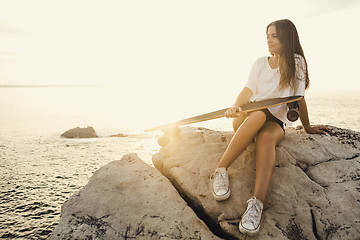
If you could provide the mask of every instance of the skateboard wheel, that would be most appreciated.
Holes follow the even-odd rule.
[[[291,102],[293,103],[288,103],[287,106],[288,106],[287,119],[292,122],[296,121],[299,117],[299,106],[298,102]]]
[[[169,144],[170,140],[170,138],[168,134],[166,132],[165,134],[160,137],[159,136],[158,143],[161,147],[163,147]]]
[[[299,117],[299,113],[297,109],[293,108],[291,109],[289,109],[287,113],[287,117],[289,121],[293,122],[297,120]]]

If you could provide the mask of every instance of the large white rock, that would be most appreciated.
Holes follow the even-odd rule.
[[[264,209],[261,228],[259,234],[253,239],[360,239],[360,189],[359,185],[360,173],[360,133],[329,126],[332,130],[329,136],[319,135],[310,135],[299,129],[287,129],[286,138],[276,147],[277,161]],[[233,132],[219,132],[201,128],[183,127],[178,135],[175,131],[169,131],[163,139],[167,139],[168,144],[162,147],[159,152],[153,156],[153,163],[173,184],[195,210],[204,214],[224,231],[236,238],[244,239],[238,230],[238,224],[246,207],[246,201],[252,196],[255,178],[255,148],[253,143],[238,157],[228,170],[230,181],[231,197],[223,202],[218,202],[213,199],[210,188],[209,179],[233,135]]]
[[[60,223],[51,235],[50,239],[157,239],[218,239],[198,217],[180,196],[176,190],[166,178],[156,169],[150,166],[138,158],[136,154],[125,155],[121,160],[112,162],[102,167],[94,173],[87,185],[69,199],[62,207]]]

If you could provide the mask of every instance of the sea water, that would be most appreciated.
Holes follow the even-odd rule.
[[[60,218],[61,205],[74,193],[86,184],[94,171],[109,162],[120,159],[124,155],[130,153],[137,153],[140,158],[151,165],[151,156],[158,151],[160,147],[157,143],[157,139],[162,132],[146,133],[142,130],[173,120],[169,115],[173,115],[176,119],[189,117],[194,113],[202,114],[208,112],[191,105],[184,106],[175,114],[168,110],[161,116],[163,106],[153,104],[152,111],[142,109],[141,101],[134,103],[135,98],[123,97],[122,93],[114,89],[89,87],[83,88],[78,87],[72,88],[67,87],[59,88],[0,88],[0,184],[1,188],[0,205],[0,238],[46,239],[55,228]],[[360,90],[356,91],[308,91],[306,97],[311,124],[325,124],[360,131]],[[100,138],[91,139],[67,139],[60,137],[62,133],[71,128],[93,126]],[[231,120],[225,118],[196,124],[193,125],[226,131],[231,130]],[[113,138],[107,136],[119,133],[125,134],[127,137]],[[298,120],[294,125],[300,125]],[[208,105],[206,109],[212,109]]]

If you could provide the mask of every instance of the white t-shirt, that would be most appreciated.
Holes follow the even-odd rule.
[[[304,96],[305,92],[306,68],[305,62],[303,57],[295,53],[295,61],[296,69],[295,76],[296,80],[293,88],[289,87],[280,90],[279,84],[280,80],[280,72],[279,68],[273,69],[270,67],[267,56],[258,58],[253,65],[250,72],[248,80],[245,86],[249,88],[253,93],[249,101],[259,101],[269,99],[271,98],[286,97],[298,95]],[[269,108],[269,110],[275,117],[284,122],[285,126],[292,126],[291,122],[286,118],[287,112],[287,104],[282,105]]]

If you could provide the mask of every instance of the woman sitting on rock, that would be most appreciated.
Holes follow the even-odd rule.
[[[295,25],[289,19],[275,21],[269,24],[266,29],[267,41],[270,57],[261,57],[257,59],[251,69],[247,83],[236,99],[235,104],[226,111],[225,116],[233,118],[233,126],[235,133],[230,143],[211,177],[213,194],[217,201],[223,201],[230,197],[229,179],[226,170],[254,138],[256,146],[256,175],[254,196],[247,201],[248,206],[239,224],[239,229],[242,233],[251,235],[258,233],[260,226],[260,221],[263,207],[275,164],[276,158],[275,146],[283,139],[285,134],[284,127],[291,125],[286,116],[287,112],[286,104],[245,114],[238,114],[241,110],[241,106],[251,101],[258,101],[273,98],[299,95],[304,96],[305,89],[309,87],[309,80],[306,60],[301,46]],[[328,129],[324,126],[310,126],[306,103],[304,97],[299,102],[299,113],[302,124],[307,133],[317,133],[324,134]]]

